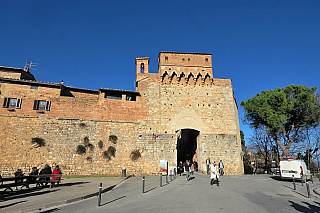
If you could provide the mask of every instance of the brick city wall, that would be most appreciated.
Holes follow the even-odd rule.
[[[3,176],[12,176],[17,168],[21,168],[25,173],[29,173],[32,167],[42,168],[46,164],[52,166],[59,165],[65,175],[99,175],[103,174],[108,175],[121,175],[122,168],[126,167],[128,174],[155,174],[159,172],[159,161],[155,161],[154,158],[159,159],[157,156],[165,147],[165,143],[159,143],[159,139],[155,139],[150,135],[142,134],[145,128],[138,123],[132,122],[120,122],[89,120],[59,118],[37,117],[12,116],[2,115],[0,118],[0,144],[1,148],[0,163],[0,171]],[[93,145],[93,151],[88,148],[86,154],[80,155],[76,153],[76,146],[84,144],[84,137],[89,137],[89,143]],[[103,157],[103,152],[107,150],[110,145],[116,147],[116,155],[109,160]],[[45,139],[46,146],[38,147],[30,142],[33,137],[40,137]],[[142,157],[134,162],[130,157],[131,152],[137,149],[141,150]],[[109,135],[115,135],[119,138],[116,144],[111,143],[108,139]],[[104,145],[102,149],[98,148],[98,144],[101,139]]]
[[[25,173],[29,173],[33,166],[40,168],[47,164],[51,166],[60,165],[64,174],[81,175],[96,175],[101,174],[120,175],[122,168],[126,166],[128,174],[159,174],[159,160],[168,160],[169,165],[177,166],[177,134],[182,129],[193,129],[199,131],[196,154],[199,167],[202,172],[206,171],[206,159],[213,161],[223,160],[226,166],[225,170],[226,174],[243,174],[243,166],[240,154],[241,150],[238,112],[230,79],[217,79],[212,77],[211,54],[205,54],[159,53],[159,73],[150,73],[148,68],[149,58],[137,58],[136,101],[126,101],[126,95],[122,93],[122,100],[105,99],[105,90],[96,91],[71,88],[65,88],[59,84],[50,84],[33,82],[14,82],[2,81],[0,85],[1,90],[0,102],[6,97],[22,99],[21,109],[0,108],[0,144],[1,148],[0,161],[1,176],[11,176],[17,168],[21,168]],[[44,100],[51,101],[51,111],[41,111],[33,110],[34,100]],[[88,137],[94,148],[83,155],[76,154],[76,147],[80,144],[84,145],[84,137]],[[116,156],[108,160],[103,157],[103,153],[111,145],[116,148]],[[46,147],[37,147],[31,143],[32,137],[40,137],[46,140]],[[133,162],[130,157],[131,151],[139,149],[142,157]],[[115,135],[119,138],[117,144],[112,144],[108,139],[109,135]],[[100,139],[104,144],[104,148],[100,149],[98,145]],[[144,73],[140,73],[142,64],[144,64]]]
[[[145,118],[143,111],[137,110],[137,101],[116,100],[104,98],[104,93],[76,92],[72,92],[73,97],[64,96],[60,96],[61,90],[59,87],[52,88],[45,85],[43,86],[37,86],[37,89],[32,89],[31,85],[27,84],[21,85],[22,84],[1,83],[1,93],[0,97],[2,101],[4,97],[15,98],[22,98],[21,109],[16,109],[0,108],[0,114],[9,115],[42,116],[40,117],[56,117],[71,118],[88,119],[130,121],[140,120]],[[33,110],[34,100],[38,100],[51,101],[50,111],[43,111]]]

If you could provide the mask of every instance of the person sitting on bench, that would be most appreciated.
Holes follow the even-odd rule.
[[[47,163],[41,171],[40,171],[39,175],[52,174],[52,172],[51,168]],[[39,179],[42,181],[50,181],[50,177],[44,177]],[[46,187],[48,184],[48,182],[46,182],[45,185]],[[42,186],[45,186],[43,185],[45,184],[41,183]]]
[[[54,175],[58,174],[62,174],[61,170],[59,169],[59,165],[56,165],[55,170],[53,170],[52,174],[56,174]],[[60,177],[53,177],[52,180],[54,181],[58,181],[57,184],[59,187],[59,181],[57,180],[60,180]]]
[[[21,169],[18,169],[14,174],[14,175],[16,178],[19,177],[25,176],[24,175]],[[15,181],[16,185],[17,183],[21,183],[22,181],[22,179],[16,179]],[[16,186],[16,190],[18,190],[17,185]]]
[[[37,167],[33,167],[31,172],[29,174],[30,176],[34,175],[38,175],[38,171]],[[31,177],[30,180],[31,182],[35,182],[37,178],[38,177]]]

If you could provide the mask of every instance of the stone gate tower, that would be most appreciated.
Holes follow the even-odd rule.
[[[211,54],[167,52],[160,52],[158,58],[158,73],[149,73],[149,58],[136,58],[137,71],[136,82],[136,89],[141,95],[140,99],[141,107],[147,112],[147,119],[141,122],[145,125],[146,131],[144,135],[141,135],[145,140],[147,152],[156,164],[163,159],[168,161],[170,165],[176,165],[181,161],[189,160],[198,162],[199,170],[206,171],[206,160],[216,161],[223,160],[226,166],[225,171],[230,174],[239,174],[243,173],[243,163],[240,155],[241,149],[238,110],[234,96],[231,83],[231,79],[219,79],[213,77]],[[151,139],[151,135],[155,135],[155,140]]]

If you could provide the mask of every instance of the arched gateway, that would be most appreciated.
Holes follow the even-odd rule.
[[[198,114],[193,110],[189,110],[187,109],[177,114],[172,120],[172,127],[176,133],[177,146],[177,166],[181,162],[185,162],[187,159],[193,163],[198,161],[198,155],[197,151],[199,136],[201,131],[204,127],[203,122]]]

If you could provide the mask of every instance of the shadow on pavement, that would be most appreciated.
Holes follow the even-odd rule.
[[[307,202],[301,202],[307,205],[309,206],[307,207],[306,207],[292,201],[288,201],[290,202],[292,207],[296,210],[302,212],[320,212],[320,206],[313,205]],[[320,203],[314,202],[318,204]]]
[[[45,210],[47,211],[41,211],[41,213],[49,213],[61,210],[57,208],[53,208],[55,209]]]
[[[270,176],[270,178],[277,181],[281,181],[292,182],[292,179],[280,179],[282,178],[278,175],[273,175],[275,176]]]
[[[83,196],[83,199],[86,199],[92,197],[100,195],[99,194],[99,192],[96,192]],[[102,190],[101,193],[105,193],[113,189],[116,185],[113,185],[107,188]],[[77,200],[80,198],[75,198]]]
[[[40,195],[49,193],[54,192],[59,190],[61,190],[57,188],[57,189],[49,191],[39,192],[39,191],[40,191],[46,188],[38,188],[34,187],[29,189],[23,190],[15,191],[11,194],[2,194],[0,198],[0,200],[6,201],[14,199],[27,197]],[[75,185],[86,184],[91,182],[75,182],[73,183],[64,183],[59,185],[59,187],[66,187]],[[105,189],[107,191],[111,190],[109,188]],[[55,188],[58,186],[52,186]],[[113,185],[111,189],[114,187]]]
[[[285,187],[290,189],[297,194],[298,194],[306,198],[309,198],[307,196],[300,193],[293,189],[295,188],[291,187],[288,186],[284,185],[282,185]]]
[[[106,205],[121,199],[126,198],[126,196],[121,196],[123,197],[120,197],[108,202],[101,205],[102,206]]]
[[[0,200],[7,201],[15,199],[28,197],[32,196],[36,196],[50,193],[57,191],[59,190],[56,190],[47,191],[39,192],[38,190],[38,192],[34,190],[27,190],[29,191],[24,191],[24,193],[19,195],[16,194],[9,196],[4,197]]]
[[[145,192],[145,193],[149,192],[157,188],[158,187],[155,187],[150,189],[146,191]]]
[[[25,201],[19,201],[19,202],[8,204],[9,205],[0,206],[0,209],[4,208],[15,205],[20,203],[27,202]]]
[[[60,186],[70,186],[84,184],[91,183],[89,182],[74,182],[72,183],[60,183]]]

